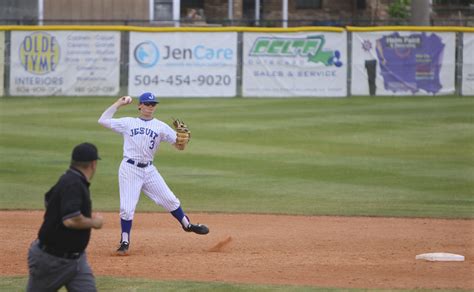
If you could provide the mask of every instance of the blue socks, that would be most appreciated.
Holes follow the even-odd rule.
[[[130,242],[130,233],[132,225],[132,220],[127,220],[121,219],[121,230],[122,228],[121,242],[127,241],[125,242]]]
[[[184,213],[184,212],[181,207],[178,207],[178,208],[170,213],[181,223],[183,227],[187,228],[189,225],[190,224],[189,219]]]
[[[130,234],[133,220],[127,220],[121,219],[121,228],[122,232],[121,237],[121,242],[130,242]],[[171,214],[181,223],[184,228],[188,228],[188,227],[190,223],[189,219],[185,214],[181,207],[178,207],[177,209],[171,212]]]

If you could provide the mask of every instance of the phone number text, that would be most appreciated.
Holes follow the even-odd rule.
[[[153,75],[135,75],[133,82],[135,86],[142,86],[165,84],[172,86],[227,86],[232,83],[232,79],[230,75],[199,75],[195,76],[185,75],[171,75],[167,76]]]

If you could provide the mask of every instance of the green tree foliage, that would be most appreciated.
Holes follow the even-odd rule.
[[[395,0],[389,5],[388,10],[388,12],[391,18],[406,19],[408,19],[410,15],[410,8],[411,0]]]

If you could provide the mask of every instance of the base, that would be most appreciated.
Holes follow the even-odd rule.
[[[416,259],[431,261],[464,261],[465,257],[461,255],[450,253],[436,252],[438,253],[427,253],[416,255]]]

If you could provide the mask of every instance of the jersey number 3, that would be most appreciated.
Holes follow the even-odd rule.
[[[153,149],[155,145],[155,140],[150,140],[150,144],[151,144],[149,148],[149,149]]]

